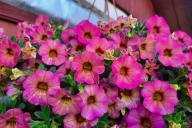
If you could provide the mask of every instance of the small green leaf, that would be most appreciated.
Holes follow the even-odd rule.
[[[54,66],[52,66],[49,70],[54,73],[56,71],[56,67]]]
[[[38,69],[45,70],[46,70],[48,69],[44,66],[46,65],[40,64],[38,67]]]
[[[24,48],[25,46],[24,41],[23,40],[19,40],[18,43],[21,48]]]
[[[42,110],[43,111],[38,111],[34,113],[36,117],[40,118],[38,119],[49,120],[51,112],[49,107],[45,106],[47,107],[43,107]]]
[[[11,37],[10,37],[12,41],[16,43],[17,42],[16,37],[12,35]]]

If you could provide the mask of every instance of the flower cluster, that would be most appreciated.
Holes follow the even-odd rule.
[[[61,127],[68,128],[97,128],[101,127],[122,128],[163,128],[176,126],[185,127],[190,126],[191,122],[191,118],[192,104],[192,39],[187,33],[180,31],[171,32],[168,25],[163,17],[155,15],[151,17],[146,21],[146,25],[139,23],[136,19],[131,16],[127,17],[119,17],[115,20],[109,23],[105,23],[100,20],[96,26],[87,20],[81,22],[75,26],[67,29],[65,25],[61,25],[45,16],[39,16],[36,20],[35,24],[24,22],[18,24],[16,35],[9,38],[4,31],[0,32],[0,128],[38,128],[50,127],[53,128]]]

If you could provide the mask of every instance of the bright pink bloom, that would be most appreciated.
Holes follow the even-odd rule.
[[[60,88],[60,83],[59,78],[52,73],[53,72],[41,70],[37,70],[28,76],[28,78],[24,81],[23,86],[24,89],[23,96],[26,100],[32,104],[39,105],[47,105],[48,103],[48,96],[51,91],[53,91],[53,89],[57,89]]]
[[[98,121],[98,119],[96,119],[89,121],[91,120],[86,120],[85,118],[81,116],[81,113],[76,113],[78,114],[69,114],[64,117],[64,122],[63,120],[64,124],[64,128],[92,128]]]
[[[85,44],[79,43],[79,41],[74,39],[75,40],[72,40],[68,43],[66,45],[69,50],[69,54],[73,55],[77,55],[81,53],[85,50],[86,46]]]
[[[31,117],[29,113],[23,113],[20,109],[16,108],[12,108],[14,109],[9,109],[4,115],[0,115],[0,128],[30,128],[29,124]]]
[[[155,42],[151,37],[147,37],[145,38],[140,38],[138,41],[138,46],[140,53],[140,57],[143,59],[153,59],[155,56]]]
[[[82,110],[81,114],[84,118],[88,120],[92,120],[98,117],[105,115],[103,114],[107,112],[108,106],[107,97],[103,89],[97,85],[86,85],[84,89],[83,93],[80,94],[80,96],[82,100],[82,102],[80,102],[81,106],[82,106]]]
[[[99,28],[91,23],[87,20],[85,20],[81,22],[76,26],[76,30],[78,37],[79,42],[83,43],[84,44],[89,44],[92,40],[93,39],[96,37],[100,37],[101,34]]]
[[[192,70],[192,53],[186,53],[185,55],[186,59],[185,66],[190,70]]]
[[[14,87],[12,83],[11,83],[7,85],[6,95],[9,96],[13,96],[13,95],[21,92],[18,88]]]
[[[166,66],[170,66],[175,67],[180,66],[185,63],[185,56],[183,52],[182,53],[182,48],[180,44],[179,45],[177,41],[175,41],[168,39],[165,38],[160,40],[159,41],[156,46],[156,49],[159,54],[158,58],[161,63]]]
[[[41,44],[45,43],[50,39],[51,39],[53,34],[52,30],[48,29],[50,28],[45,28],[41,26],[33,26],[33,28],[31,28],[31,29],[27,31],[27,34],[31,36],[32,38],[32,42],[35,43]]]
[[[71,41],[72,40],[77,39],[77,35],[75,30],[73,29],[68,29],[62,32],[62,37],[61,37],[64,42],[67,43]]]
[[[99,74],[101,74],[105,71],[104,62],[104,61],[99,58],[98,57],[96,54],[91,52],[86,51],[81,55],[79,55],[75,56],[75,57],[72,63],[72,68],[75,72],[75,79],[78,83],[82,83],[87,82],[85,83],[92,84],[98,82],[99,78]]]
[[[113,80],[113,81],[119,88],[126,89],[130,89],[128,90],[135,88],[144,81],[145,77],[145,73],[143,69],[142,68],[141,64],[139,64],[136,60],[136,59],[131,56],[127,55],[125,55],[118,58],[113,62],[112,67],[112,71],[114,75]]]
[[[96,38],[92,40],[92,42],[87,45],[86,48],[87,51],[96,53],[98,57],[99,55],[100,57],[100,58],[104,59],[104,57],[105,51],[110,49],[111,47],[110,43],[104,38]]]
[[[59,67],[55,73],[60,79],[62,81],[65,76],[68,76],[71,71],[71,63],[69,61],[65,61],[64,64],[63,64]]]
[[[78,104],[80,101],[79,102],[78,97],[72,96],[69,92],[64,89],[58,89],[56,90],[52,90],[49,94],[50,96],[49,97],[48,104],[52,106],[52,111],[57,114],[62,115],[71,114],[78,113],[80,108],[79,108]]]
[[[14,67],[17,63],[17,61],[20,55],[21,51],[19,45],[15,43],[13,43],[10,39],[6,38],[5,39],[4,38],[0,44],[0,64],[1,66]]]
[[[30,29],[30,25],[26,22],[20,22],[22,23],[18,23],[17,26],[16,33],[16,37],[17,39],[21,39],[22,38],[23,39],[27,37],[28,36],[26,32],[29,27]]]
[[[49,17],[41,15],[40,15],[36,18],[35,25],[44,26],[48,26],[49,22]]]
[[[150,111],[154,113],[160,114],[163,115],[171,114],[174,110],[175,105],[178,103],[177,93],[175,89],[171,87],[171,85],[169,83],[158,80],[153,81],[155,82],[149,82],[145,84],[144,88],[143,88],[141,93],[144,98],[143,104],[145,108],[146,108]]]
[[[127,90],[122,90],[120,93],[121,97],[121,101],[125,104],[123,105],[129,109],[137,108],[139,106],[140,102],[140,90],[136,88],[137,89]]]
[[[174,32],[173,33],[173,39],[177,41],[183,46],[187,46],[192,43],[192,40],[190,36],[186,33],[182,31],[176,31]]]
[[[164,36],[168,37],[170,34],[170,29],[164,18],[160,16],[157,15],[149,17],[146,23],[146,26],[148,30],[148,36],[149,34],[154,36],[155,37],[160,37]]]
[[[45,64],[50,65],[55,65],[57,66],[63,64],[65,62],[67,54],[66,52],[66,48],[64,44],[62,44],[57,40],[48,40],[47,42],[41,45],[38,52],[39,54],[42,58],[42,60]]]
[[[126,122],[127,122],[129,128],[165,128],[166,126],[164,121],[163,116],[153,113],[150,112],[141,105],[140,106],[139,108],[130,110],[130,112],[128,114],[126,118]]]

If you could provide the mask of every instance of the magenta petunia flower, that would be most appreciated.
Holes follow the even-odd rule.
[[[27,22],[22,22],[17,24],[16,35],[17,40],[18,39],[22,38],[23,39],[28,36],[26,32],[28,28],[29,30],[30,26]]]
[[[158,58],[161,63],[166,66],[178,67],[179,66],[185,63],[185,56],[183,52],[182,53],[182,48],[180,44],[179,45],[177,41],[175,41],[168,39],[165,38],[160,40],[159,41],[156,46],[156,49],[159,54]]]
[[[67,61],[65,61],[64,64],[63,64],[59,67],[55,73],[60,79],[62,81],[65,76],[68,76],[71,71],[71,62]]]
[[[67,43],[71,41],[72,40],[77,39],[77,35],[75,30],[73,29],[68,29],[62,32],[62,37],[61,37],[64,42]]]
[[[75,40],[72,40],[67,44],[66,45],[69,50],[69,54],[73,55],[77,55],[81,53],[85,50],[86,46],[85,44],[79,43],[79,41],[74,39]]]
[[[81,22],[76,26],[76,30],[79,42],[83,43],[84,44],[89,44],[92,40],[93,39],[96,37],[100,37],[101,34],[99,29],[98,27],[94,25],[90,22],[87,20],[85,20]]]
[[[50,92],[54,89],[56,89],[60,88],[60,83],[59,78],[52,73],[53,72],[41,70],[37,70],[28,76],[28,78],[24,81],[23,86],[24,89],[23,96],[26,100],[32,104],[39,105],[47,105],[48,103],[48,96]]]
[[[28,29],[27,34],[32,37],[32,42],[34,43],[41,44],[45,43],[50,39],[51,39],[53,34],[52,30],[51,30],[48,28],[47,28],[40,26],[33,26],[29,31]]]
[[[13,83],[9,83],[8,85],[7,83],[6,90],[6,95],[11,97],[12,96],[15,94],[22,92],[18,89],[19,88],[14,87]]]
[[[98,57],[99,56],[101,59],[105,59],[104,58],[105,51],[110,49],[111,47],[110,43],[104,38],[96,38],[92,40],[92,42],[87,45],[86,48],[87,51],[96,53]]]
[[[145,108],[147,108],[149,111],[163,115],[170,114],[174,111],[174,107],[178,102],[177,93],[175,89],[171,87],[171,85],[166,82],[160,81],[161,80],[156,80],[153,82],[149,82],[145,84],[143,89],[142,89],[141,93],[144,98],[143,104]]]
[[[146,27],[148,30],[148,36],[149,34],[155,37],[163,37],[161,36],[166,37],[164,36],[168,37],[170,34],[170,29],[164,18],[160,16],[157,15],[149,17],[146,23]]]
[[[192,70],[192,53],[186,53],[185,55],[186,59],[185,66],[190,70]]]
[[[92,128],[98,121],[98,119],[90,120],[86,120],[83,116],[82,118],[81,113],[76,113],[78,114],[69,114],[64,117],[64,122],[63,120],[64,124],[64,128]]]
[[[140,93],[139,89],[135,88],[137,89],[127,90],[123,90],[120,92],[121,100],[124,104],[124,106],[128,108],[129,109],[137,108],[139,106],[140,102]]]
[[[145,73],[143,69],[142,68],[141,64],[139,64],[136,60],[136,59],[131,56],[127,55],[125,55],[118,58],[113,62],[112,67],[112,71],[114,75],[113,77],[113,81],[119,88],[126,89],[131,89],[135,88],[144,81],[145,77]]]
[[[29,121],[30,123],[31,117],[29,113],[23,113],[20,109],[16,108],[12,108],[14,109],[9,109],[4,115],[0,115],[0,128],[30,128]]]
[[[56,89],[58,90],[53,90],[49,93],[49,97],[48,104],[52,106],[52,111],[57,114],[61,115],[72,114],[78,113],[80,108],[79,109],[78,103],[80,102],[79,98],[71,95],[67,90],[63,89]]]
[[[101,74],[103,73],[105,69],[104,65],[104,61],[99,58],[98,57],[96,54],[91,52],[86,51],[81,55],[77,55],[74,59],[72,63],[72,68],[75,72],[75,79],[78,83],[82,83],[87,82],[85,83],[92,84],[98,82],[99,78],[99,74]]]
[[[36,18],[35,25],[42,26],[48,26],[49,22],[49,17],[41,15],[40,15]]]
[[[63,64],[65,62],[67,54],[66,52],[66,48],[64,44],[62,44],[57,40],[48,40],[47,42],[41,45],[38,52],[39,54],[42,58],[42,60],[45,64],[50,65],[55,65],[57,66]]]
[[[138,41],[138,46],[140,53],[140,57],[143,59],[153,59],[155,56],[155,42],[152,38],[148,36],[149,37],[144,38],[140,38]]]
[[[86,85],[84,89],[83,93],[80,94],[80,96],[82,100],[82,102],[80,102],[82,109],[81,115],[86,119],[88,120],[92,120],[98,117],[105,115],[103,114],[107,112],[108,106],[107,97],[103,89],[97,85]]]
[[[183,46],[187,46],[192,43],[192,40],[190,36],[186,33],[182,31],[176,31],[174,32],[173,33],[173,39],[177,41]]]
[[[153,113],[150,112],[141,105],[139,105],[141,106],[136,109],[134,109],[130,110],[130,111],[127,116],[126,119],[127,124],[129,128],[165,128],[166,126],[164,121],[163,116]]]
[[[21,52],[19,45],[15,43],[13,43],[10,39],[6,38],[5,39],[4,38],[0,44],[0,64],[1,66],[14,67],[16,65]]]

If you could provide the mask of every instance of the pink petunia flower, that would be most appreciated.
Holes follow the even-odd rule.
[[[9,83],[6,87],[6,95],[9,96],[13,96],[13,95],[21,92],[18,88],[14,87],[12,83]]]
[[[150,111],[154,113],[160,114],[163,115],[170,114],[174,111],[174,107],[178,102],[177,93],[175,89],[171,87],[171,85],[166,82],[165,82],[158,80],[153,81],[155,82],[150,82],[146,83],[144,87],[141,92],[141,93],[144,98],[143,104],[145,108],[146,108]]]
[[[90,120],[86,120],[83,116],[82,118],[81,113],[76,113],[78,114],[69,114],[64,117],[64,122],[63,120],[64,124],[64,128],[92,128],[98,121],[98,119]]]
[[[28,23],[29,22],[20,22],[22,23],[18,23],[16,27],[17,27],[16,32],[16,38],[18,39],[22,39],[20,38],[24,39],[29,36],[27,34],[26,32],[28,28],[29,30],[30,26]]]
[[[140,93],[139,89],[135,88],[137,89],[127,90],[123,90],[120,92],[121,100],[124,104],[124,106],[128,108],[129,109],[137,108],[139,106],[140,102]]]
[[[153,59],[155,56],[155,42],[151,37],[147,37],[145,38],[140,38],[138,41],[138,46],[140,53],[141,58],[144,59]]]
[[[86,119],[88,120],[92,120],[98,117],[105,115],[103,114],[107,112],[108,106],[107,97],[103,89],[97,85],[86,85],[84,89],[83,93],[80,94],[80,96],[82,100],[82,102],[80,102],[82,109],[81,115]]]
[[[186,59],[185,66],[189,69],[187,70],[192,70],[192,53],[187,53],[185,55]]]
[[[80,109],[78,105],[79,101],[79,98],[71,95],[67,90],[63,89],[58,89],[56,90],[52,90],[49,94],[50,96],[49,97],[48,104],[52,106],[52,110],[53,112],[62,116],[63,115],[70,114],[74,114],[79,112],[80,110],[78,109]]]
[[[91,23],[87,20],[85,20],[81,22],[76,26],[76,30],[79,42],[83,43],[84,44],[89,44],[92,40],[93,39],[96,37],[100,37],[101,34],[99,28]]]
[[[71,41],[72,40],[77,39],[77,35],[75,30],[73,29],[68,29],[62,32],[62,37],[61,37],[64,42],[67,43]]]
[[[85,50],[86,46],[85,44],[79,43],[79,41],[74,39],[72,40],[68,43],[66,45],[69,51],[69,54],[73,55],[77,55],[81,53]]]
[[[0,40],[6,37],[6,34],[3,28],[0,28]]]
[[[110,49],[111,47],[110,43],[104,38],[96,38],[92,40],[92,42],[87,45],[86,48],[87,51],[96,53],[97,55],[98,56],[102,59],[104,59],[104,55],[106,50]]]
[[[125,55],[118,58],[113,62],[112,67],[112,71],[114,75],[113,80],[113,81],[119,88],[126,89],[130,89],[128,90],[135,88],[144,81],[145,77],[145,73],[143,69],[142,68],[141,64],[139,64],[136,60],[136,59],[131,56],[127,55]]]
[[[175,41],[165,38],[164,38],[160,40],[159,41],[156,46],[156,49],[159,54],[158,58],[161,63],[166,66],[169,66],[176,67],[180,66],[185,63],[185,56],[183,52],[182,53],[182,49],[181,45],[179,45],[177,41]]]
[[[170,29],[164,18],[160,16],[156,15],[154,16],[149,17],[146,23],[146,26],[148,30],[148,35],[151,35],[155,37],[168,37],[170,34]]]
[[[71,62],[67,61],[65,61],[64,64],[63,64],[59,67],[55,73],[60,79],[62,82],[63,78],[63,77],[68,76],[71,71]]]
[[[45,43],[50,39],[51,39],[53,34],[52,30],[48,29],[50,28],[45,28],[41,26],[33,26],[29,31],[28,29],[27,34],[32,37],[32,42],[34,43],[41,44]]]
[[[14,109],[9,109],[4,115],[0,115],[0,128],[30,128],[29,121],[30,123],[31,117],[29,113],[23,113],[20,109],[16,108],[12,108]]]
[[[139,108],[130,110],[130,111],[127,116],[126,118],[126,122],[127,122],[129,128],[165,128],[165,126],[166,126],[164,121],[163,116],[153,113],[150,112],[141,105]]]
[[[62,44],[57,40],[48,40],[47,42],[41,45],[38,52],[39,54],[42,58],[42,60],[45,64],[50,65],[55,65],[57,66],[63,64],[65,62],[67,54],[66,52],[66,48],[64,44]]]
[[[10,39],[6,38],[5,39],[4,38],[0,44],[0,64],[1,66],[14,67],[16,65],[21,52],[19,45],[15,43],[13,43]]]
[[[177,41],[183,46],[187,46],[192,43],[192,40],[190,36],[186,33],[182,31],[174,31],[173,34],[173,39]]]
[[[36,18],[35,25],[42,26],[48,26],[49,22],[49,17],[41,15],[40,15]]]
[[[82,83],[87,82],[85,83],[92,84],[98,82],[99,78],[99,74],[101,74],[103,73],[105,69],[104,65],[104,61],[99,58],[98,57],[96,54],[91,52],[86,51],[81,55],[79,55],[75,56],[74,60],[72,62],[72,68],[75,72],[75,79],[78,83]]]
[[[26,100],[32,104],[39,105],[47,105],[48,103],[48,96],[50,92],[54,89],[56,89],[60,88],[60,82],[59,78],[52,73],[53,72],[41,70],[37,70],[28,76],[26,80],[24,81],[23,86],[24,89],[23,96]]]

